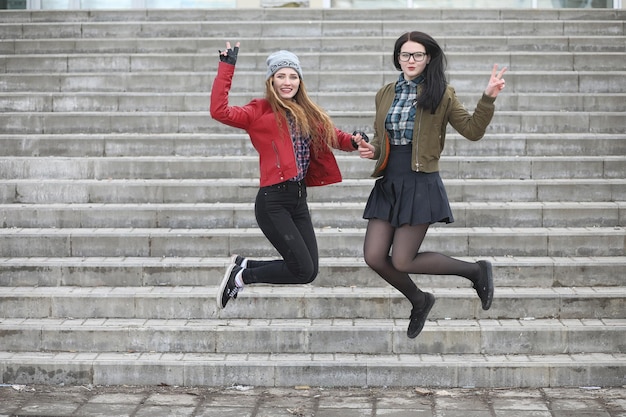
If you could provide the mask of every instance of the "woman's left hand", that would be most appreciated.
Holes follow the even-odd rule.
[[[372,159],[374,156],[374,146],[362,139],[358,145],[358,151],[360,155],[361,158],[366,159]]]
[[[505,81],[502,77],[507,70],[507,67],[503,67],[498,73],[498,65],[494,64],[489,82],[485,91],[485,95],[496,98],[499,93],[505,86]]]

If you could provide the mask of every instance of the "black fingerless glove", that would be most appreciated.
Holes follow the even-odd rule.
[[[232,49],[228,48],[227,52],[227,56],[222,54],[223,51],[219,51],[219,57],[221,62],[224,62],[231,65],[235,65],[236,64],[239,47],[236,46]]]
[[[352,135],[355,136],[358,134],[360,134],[363,140],[367,143],[369,143],[369,138],[363,131],[357,130],[355,131],[354,131]],[[358,146],[356,142],[352,139],[351,140],[352,144],[355,149],[358,149]]]

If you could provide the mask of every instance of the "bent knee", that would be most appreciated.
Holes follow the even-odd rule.
[[[392,264],[393,267],[398,271],[403,272],[407,272],[410,268],[411,264],[411,260],[410,259],[394,257],[392,256],[391,260]]]
[[[318,270],[313,270],[308,272],[299,274],[297,277],[299,283],[302,284],[308,284],[313,282],[316,278],[318,274]]]
[[[316,278],[319,272],[319,269],[313,265],[307,266],[303,266],[301,264],[299,270],[294,274],[296,283],[301,284],[308,284],[313,282]]]
[[[365,254],[364,259],[365,262],[372,270],[377,271],[383,270],[387,262],[387,258],[386,257],[374,256]]]

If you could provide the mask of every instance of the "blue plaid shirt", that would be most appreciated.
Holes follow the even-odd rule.
[[[423,82],[424,78],[422,75],[413,80],[407,81],[404,78],[402,73],[396,83],[394,100],[387,115],[385,123],[385,128],[389,135],[391,145],[406,145],[412,143],[413,131],[415,126],[416,106],[416,102],[419,84]]]
[[[295,125],[295,121],[289,113],[287,116],[295,154],[297,167],[298,167],[298,175],[289,180],[294,181],[298,181],[303,180],[307,173],[310,162],[310,148],[311,138],[308,136],[302,136],[301,132]]]

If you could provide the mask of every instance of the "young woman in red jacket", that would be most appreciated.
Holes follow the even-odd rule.
[[[217,294],[217,305],[221,310],[248,284],[262,283],[279,284],[303,284],[312,282],[318,274],[319,260],[317,243],[307,203],[307,186],[320,186],[340,182],[342,178],[331,148],[354,151],[363,138],[358,132],[354,135],[336,129],[326,112],[310,100],[306,90],[298,57],[293,53],[283,50],[275,52],[267,58],[266,89],[265,98],[254,99],[244,106],[229,106],[228,98],[240,44],[236,44],[233,49],[227,41],[226,50],[220,51],[217,75],[214,80],[211,93],[210,112],[213,118],[227,125],[243,129],[247,132],[253,145],[259,154],[260,174],[260,186],[255,203],[256,220],[261,230],[283,258],[272,260],[255,260],[233,255]]]

